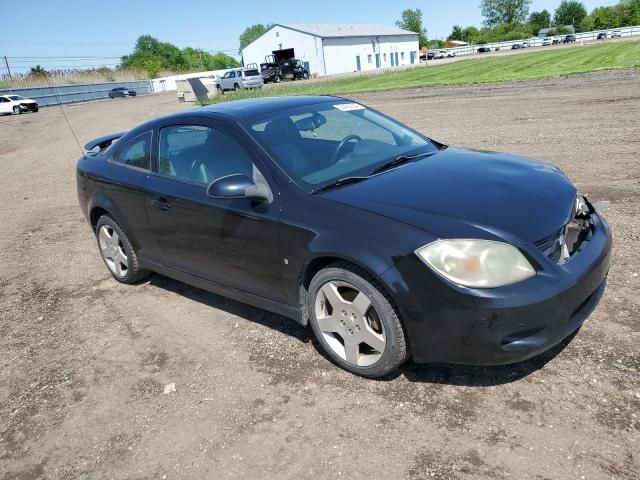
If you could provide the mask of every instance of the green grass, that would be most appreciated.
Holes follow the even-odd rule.
[[[215,96],[205,103],[216,103],[238,99],[290,95],[338,95],[403,89],[420,87],[447,86],[492,83],[555,77],[604,70],[640,68],[640,41],[624,41],[626,42],[605,43],[567,48],[547,47],[543,50],[513,55],[470,59],[447,64],[438,65],[436,61],[430,61],[428,67],[418,67],[404,70],[349,76],[337,79],[302,82],[289,82],[258,90],[244,91]]]

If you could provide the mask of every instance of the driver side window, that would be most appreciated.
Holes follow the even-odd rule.
[[[234,174],[243,174],[252,179],[252,161],[242,146],[234,139],[227,134],[217,129],[200,125],[176,125],[160,129],[159,142],[158,173],[206,185],[221,177]]]

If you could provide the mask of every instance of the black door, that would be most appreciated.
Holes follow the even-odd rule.
[[[246,199],[225,200],[208,198],[206,188],[214,179],[233,174],[242,173],[253,179],[264,170],[252,153],[243,146],[238,137],[217,122],[196,118],[185,118],[179,124],[174,121],[159,128],[157,150],[154,172],[146,183],[147,209],[151,232],[157,244],[155,260],[169,267],[248,292],[275,300],[285,298],[280,285],[283,262],[279,249],[279,203],[273,182],[268,181],[268,172],[263,172],[274,193],[274,201],[265,204]]]

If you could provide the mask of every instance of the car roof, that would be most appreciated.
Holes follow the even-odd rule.
[[[344,101],[345,99],[339,97],[329,96],[287,96],[283,97],[268,97],[233,101],[210,105],[203,107],[197,112],[200,116],[203,112],[214,114],[220,114],[232,117],[236,119],[242,119],[298,107],[302,106],[335,101]],[[183,115],[193,115],[193,111],[185,111]]]
[[[224,116],[239,120],[307,105],[322,103],[350,101],[341,97],[329,96],[287,96],[283,97],[269,97],[232,101],[205,106],[201,108],[191,109],[156,118],[135,127],[123,136],[127,140],[155,127],[157,123],[169,120],[177,120],[186,117],[206,117],[217,118]]]

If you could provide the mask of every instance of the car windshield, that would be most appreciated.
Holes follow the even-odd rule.
[[[244,121],[243,126],[266,150],[295,183],[308,193],[347,177],[370,175],[376,169],[398,156],[435,151],[439,148],[425,137],[393,120],[359,104],[340,100],[310,105],[250,118]]]
[[[8,96],[8,98],[14,101],[25,100],[25,97],[24,97],[17,95],[12,95]]]

